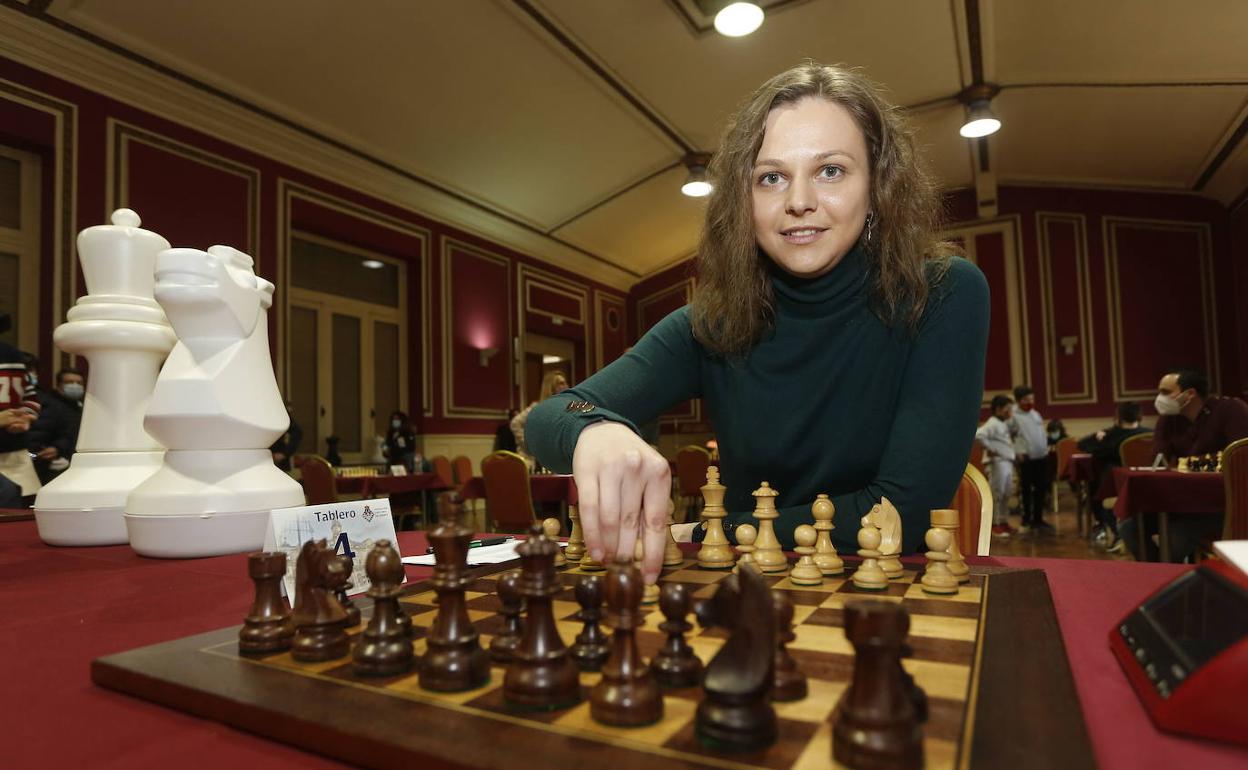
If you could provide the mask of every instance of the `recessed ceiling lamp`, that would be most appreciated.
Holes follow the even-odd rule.
[[[759,28],[763,22],[765,14],[761,7],[753,2],[730,2],[717,13],[714,18],[714,26],[720,34],[730,37],[740,37],[750,34]]]
[[[958,132],[965,138],[976,138],[988,136],[998,131],[1001,126],[1001,122],[991,109],[991,99],[1001,90],[995,84],[979,83],[969,87],[959,94],[958,99],[967,106],[967,119]]]
[[[381,261],[373,259],[366,259],[361,262],[363,267],[370,269],[380,269],[384,267],[384,263]]]
[[[688,169],[688,175],[680,190],[683,194],[690,197],[705,197],[713,191],[713,186],[709,180],[707,173],[710,157],[708,153],[692,153],[685,156],[682,161]]]

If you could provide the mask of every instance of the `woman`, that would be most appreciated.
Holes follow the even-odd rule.
[[[522,411],[511,419],[510,425],[515,441],[516,447],[515,451],[526,459],[532,467],[533,456],[526,443],[526,425],[532,411],[538,404],[568,389],[568,384],[565,375],[559,371],[551,371],[544,376],[539,389],[538,400],[532,403]]]
[[[409,473],[416,472],[415,463],[417,449],[416,444],[416,438],[408,417],[404,412],[396,411],[391,414],[388,431],[383,446],[383,453],[390,465],[403,465]]]
[[[764,479],[779,491],[776,533],[789,546],[795,526],[812,521],[810,506],[817,493],[827,492],[836,506],[834,537],[840,549],[853,551],[861,517],[885,495],[902,513],[905,551],[915,551],[929,525],[930,509],[949,506],[969,454],[982,396],[988,321],[988,289],[982,274],[938,240],[939,194],[918,162],[907,125],[865,78],[855,72],[809,63],[783,73],[760,87],[731,121],[709,171],[715,181],[697,258],[698,276],[692,303],[663,319],[628,353],[581,385],[536,407],[529,423],[529,444],[546,466],[575,473],[586,544],[595,559],[631,552],[639,535],[645,539],[643,571],[648,582],[657,579],[663,550],[670,483],[668,461],[637,437],[634,427],[687,398],[703,397],[715,426],[730,522],[748,518],[755,504],[750,494]]]

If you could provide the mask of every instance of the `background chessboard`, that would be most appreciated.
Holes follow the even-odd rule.
[[[904,664],[928,695],[930,716],[924,727],[926,768],[1095,767],[1043,572],[978,569],[954,597],[924,594],[912,569],[882,592],[859,592],[847,578],[830,578],[819,587],[794,587],[785,576],[764,579],[793,598],[796,639],[788,648],[809,679],[810,695],[799,702],[776,704],[780,739],[765,751],[734,755],[703,748],[694,736],[694,715],[701,688],[665,690],[663,719],[642,728],[616,728],[596,723],[589,715],[588,692],[601,675],[581,673],[583,701],[567,709],[539,712],[517,710],[502,699],[503,668],[493,668],[489,683],[471,691],[449,694],[420,690],[415,670],[395,677],[371,678],[354,676],[349,658],[313,664],[295,662],[288,653],[245,659],[237,654],[237,627],[103,658],[92,663],[96,683],[361,765],[550,768],[559,763],[594,762],[617,768],[832,768],[830,716],[851,675],[854,655],[841,627],[845,601],[868,597],[900,602],[910,612],[912,656]],[[478,569],[466,593],[468,612],[485,645],[503,627],[495,581],[511,564]],[[412,621],[415,653],[421,654],[436,611],[431,585],[420,583],[406,588],[402,602]],[[563,588],[552,603],[559,630],[569,645],[580,628],[573,591],[580,569],[561,573]],[[727,572],[701,570],[689,561],[660,578],[685,584],[697,600],[710,595]],[[664,642],[657,605],[637,632],[640,651],[648,660]],[[727,632],[695,626],[688,641],[704,663],[715,654]]]

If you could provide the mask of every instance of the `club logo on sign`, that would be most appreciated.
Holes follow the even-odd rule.
[[[371,508],[366,505],[361,515],[363,519],[367,522],[371,522],[375,515]]]

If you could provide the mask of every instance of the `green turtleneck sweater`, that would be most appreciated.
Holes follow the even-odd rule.
[[[990,296],[982,273],[970,262],[957,258],[933,287],[917,331],[885,323],[871,310],[869,259],[856,247],[828,274],[808,281],[773,269],[775,320],[773,329],[741,360],[732,361],[710,354],[693,338],[687,307],[673,312],[648,332],[632,350],[579,385],[545,401],[532,411],[527,426],[528,445],[545,467],[568,473],[577,439],[584,426],[606,418],[636,428],[686,399],[703,398],[716,434],[730,523],[747,520],[755,505],[750,493],[765,479],[779,493],[776,532],[785,547],[792,547],[795,526],[813,521],[810,506],[818,493],[829,493],[836,510],[833,537],[839,550],[855,551],[860,518],[886,496],[902,514],[904,551],[919,550],[933,508],[949,507],[964,470],[976,428],[982,398]],[[587,412],[566,410],[569,401],[586,400],[597,407]]]

